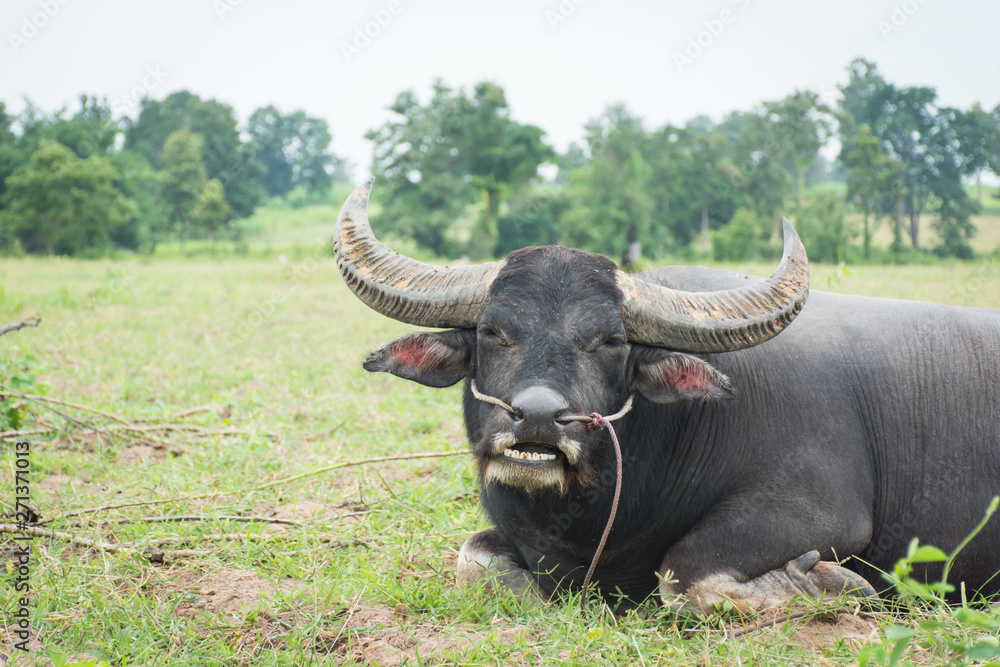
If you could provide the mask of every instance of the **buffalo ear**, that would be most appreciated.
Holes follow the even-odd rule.
[[[668,404],[682,401],[712,398],[717,399],[727,399],[735,397],[735,392],[728,377],[700,358],[686,354],[648,347],[643,347],[635,350],[634,380],[636,389],[646,398],[655,403]]]
[[[451,386],[471,373],[470,362],[474,345],[475,334],[473,330],[458,329],[441,332],[409,334],[388,343],[371,352],[363,364],[364,369],[371,372],[385,372],[432,387],[441,388]]]

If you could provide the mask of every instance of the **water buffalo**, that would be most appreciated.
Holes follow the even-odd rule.
[[[609,437],[568,416],[616,412],[633,396],[634,408],[616,423],[624,460],[620,508],[593,578],[605,600],[636,604],[658,590],[662,600],[708,611],[727,599],[749,609],[784,603],[797,594],[851,593],[875,595],[870,585],[904,553],[911,536],[950,550],[969,532],[1000,487],[1000,321],[997,312],[817,292],[808,297],[808,264],[801,241],[786,221],[783,259],[770,279],[702,267],[669,267],[629,276],[603,256],[564,247],[526,247],[495,263],[455,268],[426,265],[393,252],[375,240],[367,221],[371,181],[351,194],[340,213],[334,242],[338,267],[350,290],[378,313],[415,325],[449,330],[408,334],[371,352],[363,367],[438,388],[465,380],[464,419],[482,483],[482,505],[495,527],[470,537],[459,553],[459,581],[499,582],[523,596],[547,598],[557,591],[578,590],[610,513],[616,467]],[[987,593],[1000,591],[1000,521],[994,521],[961,553],[950,578]],[[472,385],[509,405],[509,411],[472,395]],[[935,563],[916,573],[932,578],[941,571]]]

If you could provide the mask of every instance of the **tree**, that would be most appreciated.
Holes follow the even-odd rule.
[[[992,140],[987,147],[986,152],[987,166],[995,175],[1000,176],[1000,103],[993,110],[990,115],[990,123],[994,130],[990,134]]]
[[[252,138],[254,158],[263,168],[259,183],[269,196],[284,195],[297,186],[302,186],[312,193],[326,192],[332,184],[332,176],[341,164],[341,160],[328,151],[332,138],[325,120],[307,117],[303,110],[284,115],[272,105],[257,110],[251,115],[247,129]]]
[[[110,247],[112,237],[119,228],[129,223],[136,214],[136,204],[123,195],[115,185],[118,174],[106,157],[94,155],[81,160],[62,144],[49,140],[42,140],[38,149],[26,164],[19,167],[7,179],[7,191],[3,196],[4,209],[0,214],[0,227],[6,230],[5,234],[16,236],[26,251],[73,255],[88,251],[102,253]]]
[[[540,163],[555,154],[542,141],[542,130],[510,120],[502,89],[492,84],[478,84],[473,99],[436,81],[431,102],[422,106],[412,91],[401,93],[391,107],[396,117],[367,135],[374,143],[374,170],[389,191],[383,219],[388,228],[411,237],[440,255],[449,243],[448,234],[475,199],[477,189],[481,205],[479,212],[480,229],[471,234],[466,248],[479,255],[495,253],[497,245],[497,222],[504,201],[533,179]]]
[[[962,170],[965,175],[974,176],[978,187],[977,199],[982,203],[982,172],[991,168],[991,162],[1000,162],[1000,115],[996,111],[992,114],[982,109],[979,103],[975,103],[967,112],[951,110],[952,116],[949,123],[960,144],[959,150],[962,157]]]
[[[652,170],[643,157],[642,148],[648,137],[639,118],[633,115],[621,104],[609,106],[602,115],[586,124],[586,136],[590,157],[589,165],[574,173],[571,181],[572,203],[560,222],[560,234],[563,240],[575,246],[623,258],[623,265],[635,264],[642,256],[642,242],[649,234],[653,203],[648,190]]]
[[[710,214],[715,210],[716,217],[722,222],[728,222],[734,212],[733,199],[733,184],[738,184],[744,177],[732,160],[729,140],[720,129],[705,118],[692,120],[687,127],[688,145],[687,166],[684,173],[684,187],[699,205],[700,213],[700,234],[702,241],[702,252],[706,254],[710,252]]]
[[[509,118],[509,110],[502,87],[487,81],[476,85],[472,98],[461,92],[456,96],[455,116],[450,128],[454,133],[456,147],[474,186],[480,190],[483,203],[483,231],[486,239],[491,245],[497,242],[497,219],[501,205],[511,192],[526,185],[536,176],[539,164],[554,158],[555,153],[543,140],[544,132],[538,127],[518,123]],[[489,252],[494,252],[494,248],[489,246]]]
[[[722,228],[712,232],[712,253],[715,261],[742,261],[759,258],[766,246],[766,241],[769,231],[768,219],[761,219],[755,211],[745,208],[738,208],[731,220]]]
[[[71,149],[80,157],[87,157],[91,155],[107,155],[113,148],[120,130],[118,123],[113,119],[111,109],[106,99],[100,100],[93,96],[81,95],[79,99],[80,108],[71,118],[64,118],[65,110],[59,110],[49,122],[45,134]]]
[[[962,186],[961,177],[982,160],[965,146],[956,130],[969,129],[961,113],[956,110],[935,107],[936,92],[932,88],[920,87],[898,88],[884,81],[872,63],[858,59],[851,64],[849,83],[844,87],[839,116],[842,134],[842,163],[848,164],[847,152],[862,125],[867,125],[891,159],[898,163],[901,183],[899,194],[903,210],[909,217],[911,246],[919,249],[920,216],[928,204],[935,201],[939,217],[935,225],[942,240],[939,252],[968,255],[967,240],[974,230],[969,218],[973,205]],[[895,216],[897,242],[893,245],[898,248],[898,220]]]
[[[883,149],[881,141],[873,135],[867,124],[862,124],[845,148],[844,157],[848,166],[848,198],[856,203],[862,214],[863,224],[862,232],[863,254],[866,259],[870,258],[872,229],[880,217],[892,211],[902,189],[899,176],[899,165]]]
[[[142,153],[157,170],[164,168],[164,151],[167,138],[177,130],[186,129],[201,136],[203,144],[203,160],[208,178],[217,178],[222,184],[228,201],[236,218],[251,215],[263,195],[258,182],[263,167],[254,159],[252,148],[242,141],[233,108],[214,100],[203,100],[188,91],[181,91],[170,95],[161,102],[147,98],[142,100],[140,113],[137,119],[128,123],[124,148]]]
[[[17,138],[12,129],[14,118],[7,111],[5,103],[0,100],[0,199],[6,190],[5,181],[24,160]]]
[[[692,207],[688,193],[683,189],[681,176],[684,165],[684,150],[682,139],[683,129],[667,125],[649,134],[643,143],[642,154],[650,169],[649,181],[646,187],[651,206],[650,210],[649,235],[651,242],[660,248],[685,246],[692,240],[686,222]]]
[[[810,166],[816,162],[820,149],[825,143],[831,132],[831,124],[828,118],[830,111],[815,92],[797,90],[792,94],[778,102],[767,102],[763,104],[767,118],[774,126],[775,131],[781,139],[783,147],[783,160],[789,171],[793,174],[797,188],[799,204],[803,203],[805,198],[806,174]]]
[[[196,199],[194,207],[191,213],[191,220],[196,229],[206,232],[212,244],[212,250],[214,255],[217,235],[229,216],[231,210],[228,203],[225,199],[224,190],[221,183],[216,179],[210,179]]]
[[[739,206],[753,210],[758,219],[770,222],[771,231],[780,237],[780,219],[779,210],[792,192],[796,175],[788,165],[788,143],[780,131],[779,125],[764,111],[757,110],[745,113],[737,112],[729,115],[718,128],[729,140],[729,158],[736,170],[733,177],[721,183],[720,187],[727,186],[730,191],[729,197]]]
[[[559,242],[559,221],[568,209],[570,202],[569,189],[563,184],[541,184],[524,190],[510,199],[507,214],[498,218],[498,237],[495,251],[498,256],[504,256],[517,249],[530,246],[555,244]]]
[[[116,228],[111,234],[111,239],[117,246],[136,251],[152,252],[158,240],[168,231],[159,196],[159,177],[145,157],[132,151],[125,150],[112,154],[109,158],[117,173],[116,184],[123,194],[136,203],[136,215],[127,225]]]
[[[185,242],[192,230],[192,215],[208,182],[206,170],[202,160],[202,150],[203,142],[200,136],[186,129],[181,129],[171,134],[165,142],[162,156],[163,164],[159,191],[165,217],[169,225],[179,235],[181,254],[185,252]]]
[[[468,204],[472,203],[474,193],[466,181],[467,173],[459,158],[454,133],[450,131],[455,112],[455,97],[452,90],[436,81],[432,98],[426,106],[421,105],[411,90],[401,93],[390,108],[397,116],[380,128],[365,135],[374,143],[373,169],[378,178],[379,187],[387,189],[379,227],[411,238],[438,255],[444,254],[448,244],[447,234]]]
[[[805,203],[792,207],[792,216],[796,229],[809,252],[809,261],[824,262],[837,264],[846,260],[846,252],[853,235],[846,221],[846,211],[843,199],[839,195],[829,192],[822,192],[806,198]]]

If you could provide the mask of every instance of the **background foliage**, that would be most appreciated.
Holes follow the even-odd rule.
[[[939,107],[932,87],[901,87],[885,80],[874,63],[858,58],[847,66],[848,79],[833,102],[805,89],[714,120],[699,116],[682,125],[649,128],[623,104],[614,104],[583,127],[583,140],[560,154],[546,142],[544,129],[513,119],[502,86],[485,81],[466,91],[437,81],[425,102],[412,91],[401,92],[389,107],[393,117],[367,134],[373,145],[372,172],[379,178],[380,232],[439,257],[493,258],[525,245],[561,243],[607,254],[628,266],[642,266],[643,259],[711,257],[733,261],[771,258],[779,253],[781,216],[793,219],[815,261],[921,261],[933,254],[967,259],[973,256],[974,216],[1000,206],[982,193],[982,176],[1000,174],[1000,109]],[[183,255],[189,239],[234,240],[240,249],[254,213],[265,202],[273,206],[338,205],[351,166],[331,152],[332,134],[325,121],[269,106],[254,111],[242,128],[231,106],[181,90],[161,100],[142,99],[133,117],[115,118],[106,101],[83,95],[75,112],[62,109],[48,115],[31,105],[14,117],[0,101],[0,249],[8,253],[99,255],[117,249],[151,252],[163,241],[176,242]]]

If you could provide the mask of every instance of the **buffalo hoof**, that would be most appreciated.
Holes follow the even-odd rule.
[[[677,582],[670,581],[669,573],[661,578],[660,595],[665,604],[678,607],[686,611],[707,614],[730,609],[746,612],[787,605],[798,595],[814,598],[847,595],[877,599],[877,591],[862,577],[833,562],[821,561],[819,552],[814,550],[790,561],[783,566],[754,578],[742,581],[729,574],[716,574],[701,578],[682,591],[676,587]]]
[[[868,581],[859,575],[833,562],[821,561],[819,553],[814,550],[788,562],[783,569],[796,584],[802,592],[812,597],[820,597],[825,594],[834,596],[847,595],[869,598],[876,598],[878,594]]]
[[[509,543],[494,530],[486,530],[472,536],[463,545],[458,556],[457,579],[460,584],[481,586],[488,589],[493,588],[506,589],[525,602],[543,603],[546,599],[540,594],[532,574],[520,561],[520,557]]]

